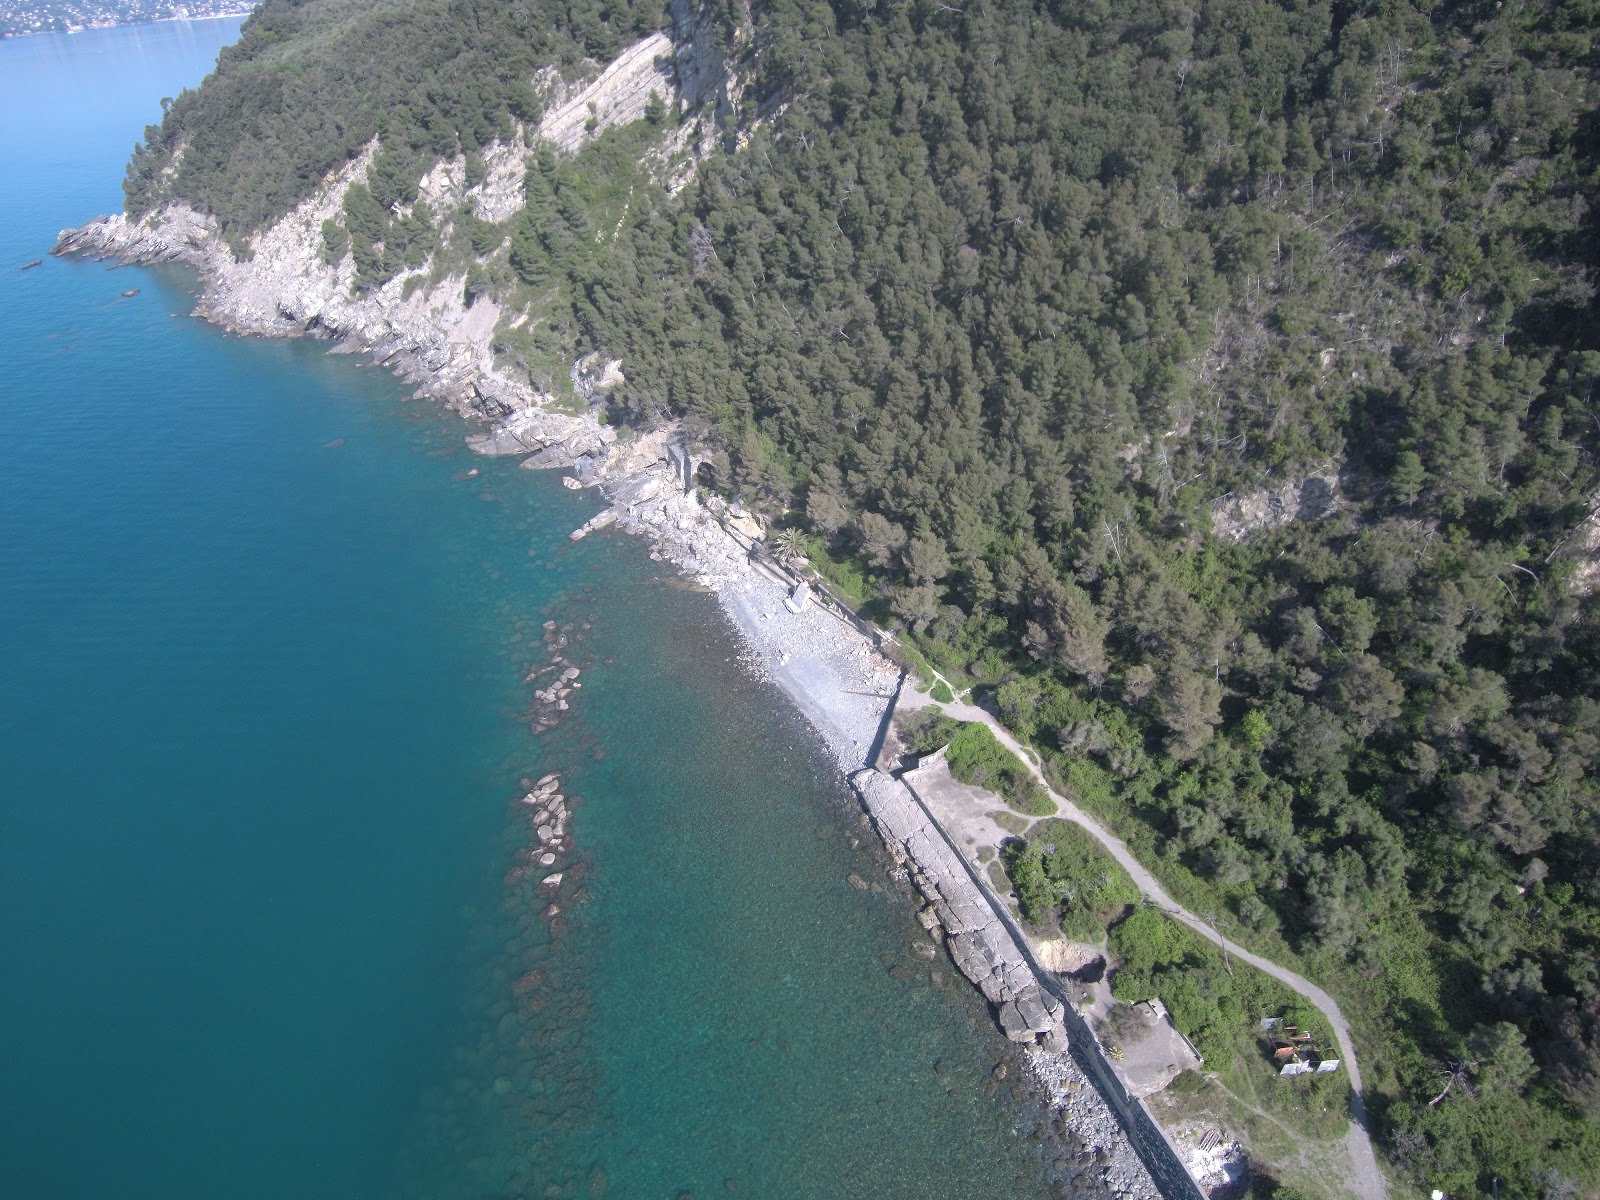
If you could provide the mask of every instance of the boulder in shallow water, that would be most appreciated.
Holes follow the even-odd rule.
[[[514,993],[520,996],[526,994],[539,986],[543,978],[543,973],[538,967],[526,972],[514,981],[512,987]]]
[[[1034,1035],[1014,1001],[1008,1000],[998,1006],[997,1017],[1002,1030],[1010,1040],[1018,1042],[1030,1041]]]

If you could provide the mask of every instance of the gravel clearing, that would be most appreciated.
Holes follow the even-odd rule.
[[[751,651],[751,664],[789,695],[845,772],[863,767],[898,682],[899,671],[872,648],[862,634],[813,602],[797,615],[785,608],[786,589],[764,576],[753,572],[741,580],[730,580],[717,590],[718,600]]]

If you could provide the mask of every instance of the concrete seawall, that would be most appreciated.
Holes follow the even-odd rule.
[[[852,775],[851,782],[893,856],[911,869],[913,882],[929,901],[945,934],[953,961],[995,1007],[1001,1028],[1013,1041],[1032,1044],[1042,1039],[1048,1048],[1064,1052],[1069,1042],[1061,1019],[1066,1007],[1061,999],[1041,988],[1022,948],[969,877],[962,862],[922,804],[902,781],[869,767]]]
[[[1099,1045],[1056,977],[1038,962],[1022,929],[961,855],[923,801],[905,781],[870,767],[851,775],[851,783],[894,859],[903,862],[946,933],[952,960],[995,1007],[998,1022],[1011,1040],[1035,1045],[1035,1053],[1059,1061],[1069,1057],[1091,1085],[1129,1150],[1132,1162],[1111,1162],[1106,1178],[1122,1196],[1161,1196],[1168,1200],[1205,1200],[1205,1195],[1142,1101],[1130,1095],[1104,1056]],[[1073,1106],[1076,1121],[1100,1124],[1080,1097]]]

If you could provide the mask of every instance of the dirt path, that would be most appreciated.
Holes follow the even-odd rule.
[[[1110,852],[1147,898],[1224,951],[1260,969],[1308,999],[1328,1021],[1344,1051],[1343,1062],[1351,1084],[1351,1123],[1345,1141],[1355,1173],[1350,1186],[1364,1200],[1386,1200],[1386,1185],[1376,1159],[1368,1129],[1362,1084],[1351,1031],[1336,1002],[1323,990],[1301,976],[1226,939],[1208,923],[1176,902],[1150,871],[1133,856],[1124,843],[1050,785],[1030,752],[989,712],[960,700],[944,704],[923,696],[921,702],[938,707],[957,720],[982,723],[1025,764],[1059,807],[1059,815],[1087,830]],[[945,680],[954,694],[959,692]]]

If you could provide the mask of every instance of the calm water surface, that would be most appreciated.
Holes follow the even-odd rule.
[[[7,1037],[0,1103],[0,1195],[128,1200],[568,1196],[980,1197],[1039,1194],[1044,1179],[1025,1106],[984,1089],[1001,1046],[968,990],[907,953],[917,931],[903,896],[849,887],[850,871],[880,879],[829,764],[775,693],[748,677],[710,599],[659,576],[641,544],[624,538],[565,539],[595,503],[505,462],[469,462],[460,422],[413,402],[385,375],[311,344],[233,340],[187,317],[189,281],[180,275],[53,260],[24,273],[62,226],[119,207],[121,162],[162,98],[200,80],[238,22],[210,21],[0,41],[0,519],[0,1027]],[[577,811],[555,923],[544,918],[518,780],[561,770]],[[561,653],[587,668],[568,720],[540,738],[529,732],[530,670],[551,660],[542,624],[572,625]]]

